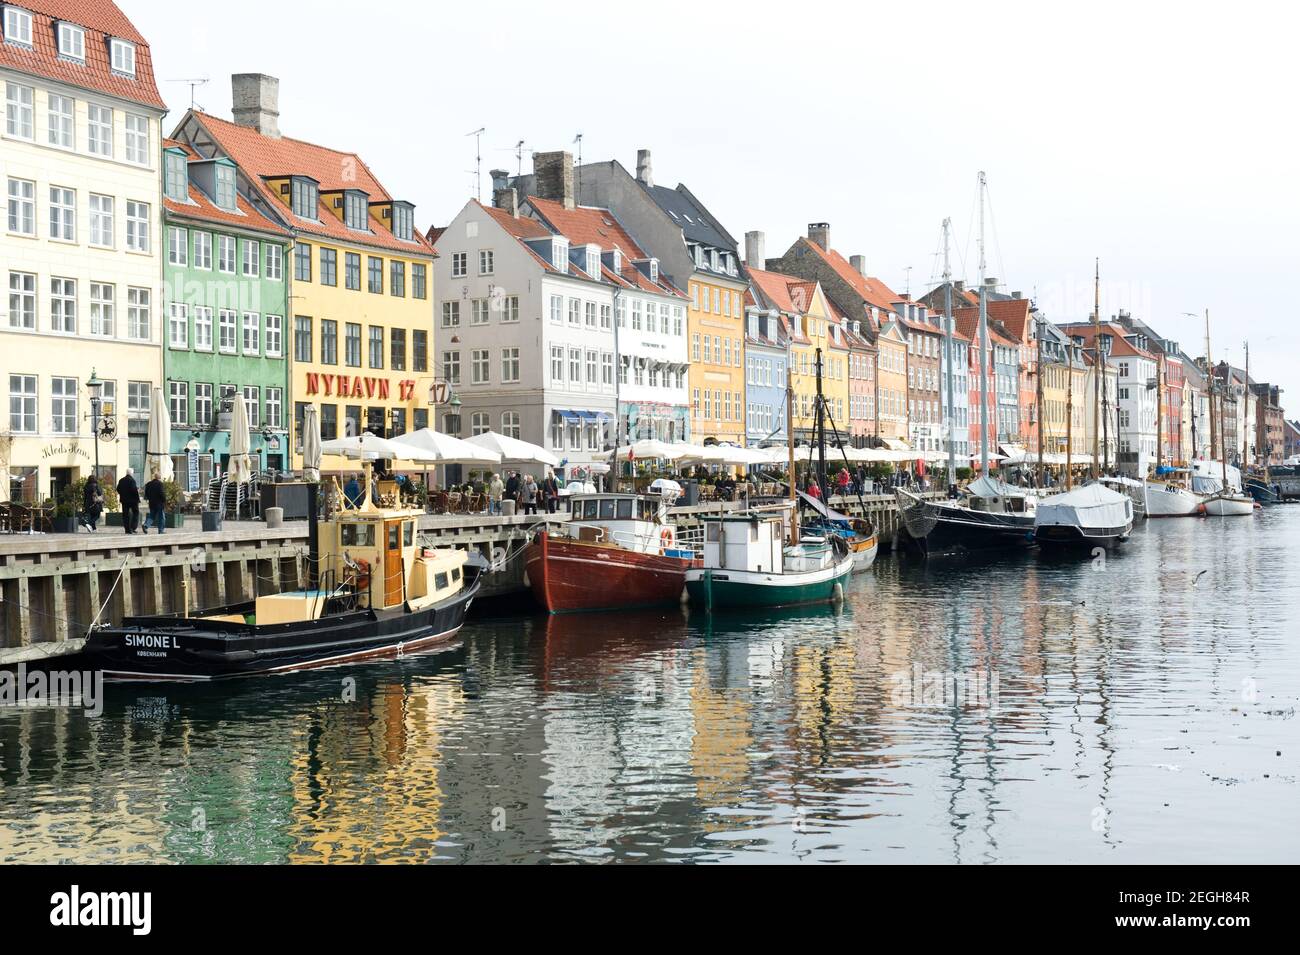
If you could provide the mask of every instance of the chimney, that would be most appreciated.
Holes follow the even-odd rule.
[[[1016,300],[1020,300],[1022,297],[1022,292],[1018,290],[1012,292],[1011,295],[1012,299]]]
[[[987,290],[992,291],[996,289],[998,282],[996,278],[992,277],[986,277],[984,280],[984,285]]]
[[[867,268],[865,256],[860,254],[850,256],[850,264],[854,270],[865,277],[867,274]]]
[[[234,122],[239,125],[249,127],[268,137],[277,139],[281,136],[278,126],[278,78],[260,73],[232,74],[232,113]]]
[[[505,210],[513,217],[518,218],[518,206],[516,190],[509,186],[509,174],[507,170],[495,169],[490,171],[492,182],[494,207]]]
[[[765,232],[756,230],[745,233],[745,263],[747,267],[762,270],[766,268],[765,261]]]
[[[651,150],[642,148],[637,150],[636,176],[637,180],[648,188],[652,188],[654,184],[653,180],[651,158]]]
[[[830,250],[829,239],[829,223],[810,223],[808,226],[808,239],[819,246],[824,250]]]
[[[965,289],[965,280],[957,280],[953,282],[955,292],[963,292]]]
[[[561,202],[565,209],[575,209],[573,157],[571,153],[566,151],[533,153],[533,158],[536,195],[540,198]]]

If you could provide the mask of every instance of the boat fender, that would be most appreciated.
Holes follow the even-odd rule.
[[[844,598],[844,593],[842,584],[840,582],[836,582],[833,587],[831,599],[834,603],[842,602]]]
[[[660,539],[662,548],[667,549],[673,546],[674,537],[672,529],[665,526],[661,531]]]

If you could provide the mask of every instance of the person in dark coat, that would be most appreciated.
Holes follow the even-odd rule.
[[[557,480],[552,470],[548,472],[542,483],[542,492],[548,513],[556,513],[558,508],[559,489]]]
[[[133,475],[133,469],[128,467],[116,486],[125,532],[130,535],[136,531],[140,516],[139,504],[140,500],[140,491]]]
[[[92,474],[88,477],[83,490],[82,524],[92,531],[97,530],[97,522],[102,512],[104,500],[102,490],[96,476]]]
[[[505,499],[515,501],[517,509],[520,504],[521,481],[518,472],[512,472],[506,483],[505,490]]]
[[[344,489],[344,496],[350,508],[359,508],[363,500],[363,496],[360,484],[355,474],[352,474]]]
[[[144,486],[144,496],[149,508],[149,521],[157,527],[159,535],[164,532],[165,524],[166,495],[163,483],[159,477],[158,472],[154,472],[149,482]]]

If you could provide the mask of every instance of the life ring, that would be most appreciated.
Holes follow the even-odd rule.
[[[674,543],[674,535],[671,528],[665,527],[661,530],[660,540],[662,548],[666,550],[673,547]]]
[[[355,582],[354,587],[357,592],[368,590],[370,582],[371,572],[371,567],[369,562],[363,558],[359,558],[354,561],[355,567]]]

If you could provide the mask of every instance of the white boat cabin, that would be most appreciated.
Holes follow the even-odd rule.
[[[572,496],[569,500],[570,520],[566,526],[568,536],[587,542],[612,544],[642,553],[665,554],[677,549],[676,527],[668,520],[666,505],[658,498],[632,494],[597,493]]]
[[[704,532],[703,547],[703,566],[708,569],[725,569],[766,573],[783,573],[785,569],[785,541],[788,530],[787,519],[788,507],[777,510],[756,510],[742,513],[704,516],[701,520]]]

